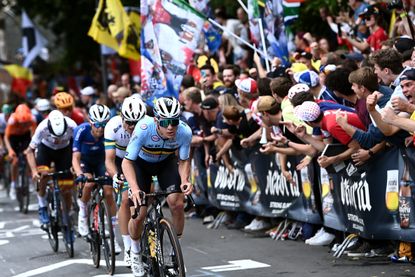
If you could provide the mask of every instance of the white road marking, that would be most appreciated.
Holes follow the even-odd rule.
[[[6,222],[2,222],[4,221],[0,222],[0,229],[3,229],[5,226]]]
[[[73,260],[68,260],[45,266],[25,272],[14,276],[15,277],[29,277],[38,275],[58,269],[67,266],[74,264],[82,264],[91,265],[93,264],[91,259],[71,259]],[[116,265],[122,267],[126,267],[126,262],[117,260]],[[105,264],[105,260],[101,260],[101,263]],[[113,275],[116,276],[122,276],[120,275]],[[132,274],[128,274],[129,277]],[[103,276],[107,276],[109,275],[105,275]]]
[[[191,247],[186,247],[188,248],[195,251],[196,252],[206,255],[208,255],[208,253],[197,248]]]
[[[0,246],[4,245],[9,243],[9,240],[0,240]]]
[[[229,264],[225,265],[214,266],[206,267],[202,267],[201,269],[210,271],[214,272],[233,271],[240,270],[244,270],[256,268],[261,268],[270,267],[271,265],[254,261],[249,259],[244,259],[246,260],[241,260],[229,261]]]
[[[10,230],[12,232],[19,232],[26,229],[30,227],[29,225],[24,225],[22,226],[21,226],[17,228]]]

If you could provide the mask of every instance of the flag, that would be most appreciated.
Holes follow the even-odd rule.
[[[12,77],[11,90],[16,93],[23,98],[26,96],[27,88],[31,85],[33,77],[32,74],[28,68],[15,64],[10,64],[12,65],[4,65],[3,67],[10,75]]]
[[[35,27],[31,20],[28,16],[25,11],[22,11],[22,45],[24,58],[23,65],[25,67],[29,67],[32,62],[41,52],[47,43],[47,41]]]
[[[209,15],[211,10],[209,4],[209,0],[189,0],[189,2],[190,6],[194,8],[196,10],[202,13],[202,14]]]
[[[127,11],[127,15],[129,19],[129,23],[124,27],[123,37],[120,44],[119,53],[122,57],[128,58],[134,60],[139,60],[140,56],[140,35],[141,23],[139,11],[138,9],[130,8]]]
[[[251,37],[252,42],[257,46],[259,46],[261,42],[261,33],[259,25],[259,20],[261,20],[260,15],[258,3],[258,0],[248,0],[248,4],[247,6],[248,12],[249,26]]]
[[[212,54],[216,53],[219,49],[221,45],[222,41],[222,33],[215,28],[213,26],[210,22],[206,21],[204,24],[203,29],[203,34],[204,32],[206,42],[209,50]]]
[[[138,13],[134,11],[130,12],[130,17],[127,13],[119,0],[100,0],[98,7],[91,24],[88,34],[90,36],[99,43],[107,46],[117,51],[120,56],[136,60],[139,60],[139,35],[140,21]]]
[[[181,0],[154,0],[148,5],[146,0],[141,0],[141,23],[142,27],[141,40],[141,63],[142,61],[141,71],[142,91],[143,97],[150,105],[157,98],[163,96],[172,96],[177,98],[183,76],[186,72],[188,66],[193,58],[193,53],[197,45],[205,19],[203,15],[191,7],[188,3]]]
[[[299,12],[301,4],[301,3],[305,1],[297,0],[283,0],[282,2],[284,18],[284,23],[287,25],[292,23],[292,21],[293,21],[299,17]]]

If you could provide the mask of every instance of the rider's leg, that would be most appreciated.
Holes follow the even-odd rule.
[[[129,220],[131,216],[129,205],[128,191],[124,191],[122,194],[121,206],[118,212],[118,216],[120,231],[121,234],[123,239],[124,248],[128,250],[131,246],[131,238],[128,230]]]
[[[184,226],[184,194],[182,193],[173,193],[175,194],[170,194],[167,198],[167,202],[169,206],[172,216],[172,222],[175,228],[175,230],[178,236],[180,236],[183,234]]]
[[[141,234],[143,229],[143,224],[145,217],[147,213],[147,207],[143,206],[141,207],[140,208],[140,212],[138,216],[134,219],[131,218],[128,225],[128,228],[131,239],[131,251],[134,253],[139,253],[141,252],[140,243]],[[134,205],[132,208],[131,206],[131,213],[133,213],[134,209]]]

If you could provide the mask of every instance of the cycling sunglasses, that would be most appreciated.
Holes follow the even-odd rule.
[[[128,125],[129,126],[135,126],[136,125],[138,121],[130,121],[124,120],[124,123]]]
[[[159,125],[164,128],[166,128],[170,125],[174,127],[179,125],[179,119],[158,119]]]
[[[92,123],[95,128],[105,128],[105,127],[107,123],[108,122],[95,122],[93,123]]]

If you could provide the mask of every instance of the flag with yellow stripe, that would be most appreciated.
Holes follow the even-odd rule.
[[[100,0],[97,11],[93,19],[88,35],[98,42],[112,48],[118,52],[120,56],[138,61],[140,54],[139,40],[140,20],[139,12],[133,12],[127,13],[119,0]]]
[[[26,92],[28,88],[32,83],[33,77],[31,72],[29,69],[19,65],[15,64],[9,64],[11,65],[6,65],[2,67],[9,73],[12,78],[11,90],[19,95],[24,98],[26,96]]]

